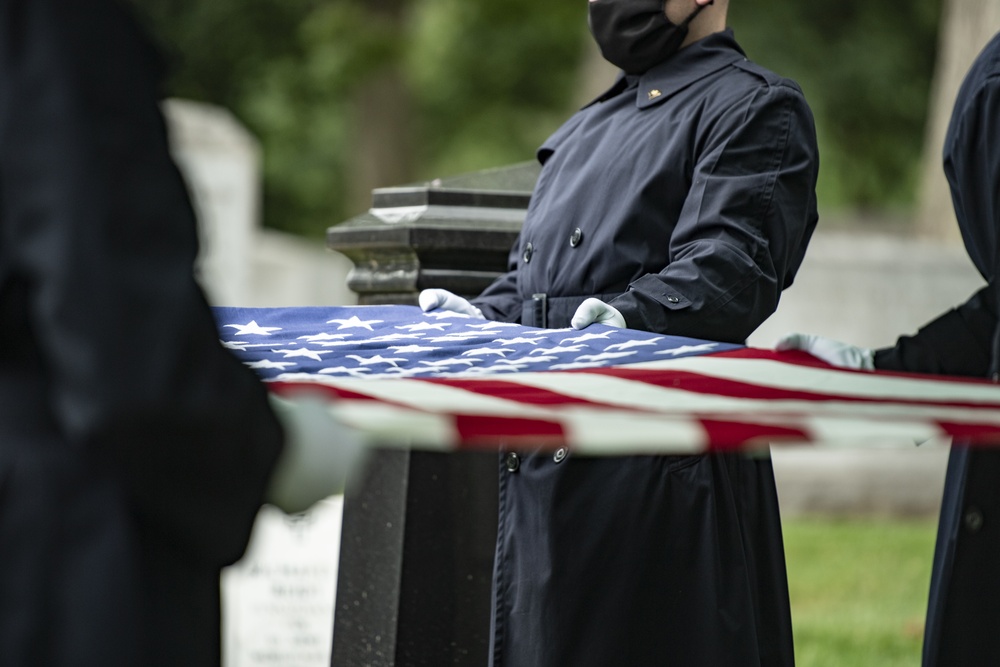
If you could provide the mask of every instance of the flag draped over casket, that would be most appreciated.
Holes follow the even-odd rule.
[[[1000,443],[1000,386],[984,381],[937,376],[834,369],[802,352],[781,352],[597,325],[582,330],[533,328],[472,318],[449,312],[423,313],[413,305],[285,308],[215,308],[222,342],[281,396],[308,390],[325,398],[337,419],[358,429],[371,444],[448,450],[504,446],[571,447],[577,452],[604,455],[644,453],[688,453],[783,443],[880,446],[952,437],[974,444]]]

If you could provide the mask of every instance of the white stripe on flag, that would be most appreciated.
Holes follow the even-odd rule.
[[[868,372],[849,372],[835,369],[806,366],[760,358],[739,358],[707,355],[701,356],[631,364],[622,368],[638,368],[656,370],[681,370],[770,388],[885,400],[923,400],[962,403],[980,403],[1000,408],[1000,387],[994,384],[939,380],[929,376],[911,377],[900,377]]]

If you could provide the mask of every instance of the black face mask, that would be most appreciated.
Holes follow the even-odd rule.
[[[665,0],[594,0],[589,3],[589,21],[591,31],[605,59],[630,74],[641,74],[679,50],[688,32],[688,24],[708,5],[699,5],[679,26],[668,20],[665,13]]]

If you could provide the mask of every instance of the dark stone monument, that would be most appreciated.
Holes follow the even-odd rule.
[[[373,206],[368,212],[328,229],[327,246],[349,257],[355,266],[348,276],[348,286],[359,295],[359,304],[414,303],[420,290],[432,287],[443,288],[467,297],[478,295],[493,279],[506,270],[507,255],[524,220],[525,211],[539,170],[537,163],[531,162],[413,185],[373,190]]]
[[[496,535],[498,461],[495,453],[443,453],[395,451],[377,451],[369,465],[367,477],[345,496],[331,664],[336,667],[446,665],[482,667],[488,660],[491,574]],[[419,290],[438,287],[472,298],[506,270],[507,255],[519,231],[538,172],[538,164],[531,162],[408,186],[375,190],[370,211],[327,230],[327,246],[349,257],[355,265],[348,277],[348,286],[359,295],[359,304],[415,304]]]

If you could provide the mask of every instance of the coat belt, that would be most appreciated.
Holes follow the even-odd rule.
[[[606,302],[621,295],[619,293],[553,297],[543,293],[532,294],[532,299],[525,299],[522,304],[521,325],[543,328],[568,328],[573,315],[581,303],[588,298],[596,298]]]

